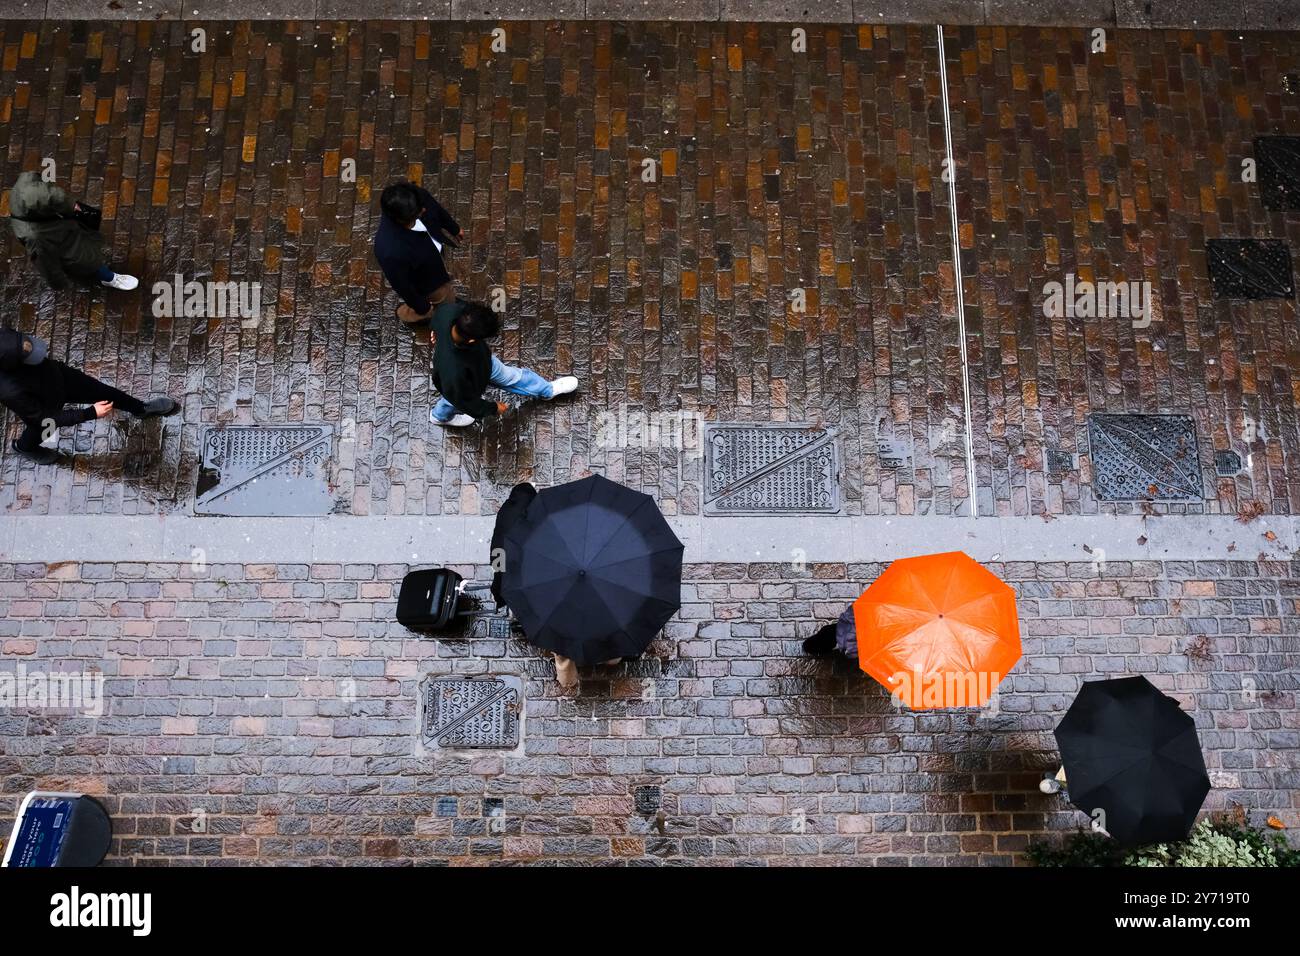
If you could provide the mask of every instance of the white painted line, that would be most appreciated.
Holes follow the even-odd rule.
[[[968,499],[971,519],[978,518],[977,477],[973,445],[972,407],[966,336],[966,327],[956,187],[956,168],[953,149],[944,35],[944,27],[936,24],[946,153],[948,160],[948,181],[956,310],[958,323],[962,376],[966,446]]]

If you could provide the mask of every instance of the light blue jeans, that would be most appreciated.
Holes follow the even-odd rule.
[[[554,393],[549,381],[530,369],[505,365],[493,354],[490,379],[491,384],[508,392],[526,396],[550,399]],[[432,410],[431,416],[434,421],[447,422],[457,414],[456,408],[444,398],[440,397]]]

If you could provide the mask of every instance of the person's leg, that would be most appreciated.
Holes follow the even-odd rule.
[[[429,294],[429,299],[433,308],[435,309],[440,306],[451,302],[455,300],[455,286],[454,282],[450,280]]]
[[[580,677],[576,665],[573,660],[558,654],[554,654],[557,680],[562,690],[569,692],[575,691],[580,686]]]
[[[19,438],[15,440],[14,445],[21,451],[29,453],[39,452],[43,447],[41,441],[42,429],[29,425],[24,428]]]
[[[553,394],[552,384],[531,369],[505,365],[493,354],[490,380],[492,384],[506,391],[516,394],[547,399],[551,398]]]
[[[64,366],[63,375],[67,401],[71,404],[91,404],[103,401],[112,402],[115,409],[127,412],[137,417],[143,416],[145,412],[144,402],[114,387],[100,381],[75,368]]]
[[[102,282],[110,282],[114,279],[115,275],[114,271],[106,266],[100,266],[96,274],[96,279]]]
[[[444,398],[440,397],[433,407],[430,416],[432,421],[442,423],[448,422],[457,414],[454,406]]]

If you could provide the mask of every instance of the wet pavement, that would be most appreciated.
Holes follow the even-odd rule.
[[[336,511],[354,514],[488,514],[521,476],[549,484],[595,470],[655,494],[668,513],[701,514],[705,487],[699,454],[632,437],[601,437],[602,412],[726,422],[827,424],[838,429],[844,514],[967,514],[966,410],[955,300],[937,39],[932,27],[808,27],[808,53],[791,53],[788,29],[775,24],[508,23],[506,54],[476,25],[411,23],[210,23],[206,53],[190,52],[190,23],[99,24],[4,21],[0,77],[0,181],[52,158],[60,181],[103,207],[116,262],[144,279],[139,293],[47,293],[11,243],[2,292],[6,317],[51,339],[55,353],[133,391],[183,394],[185,410],[129,457],[108,424],[77,430],[75,468],[35,467],[0,449],[0,499],[8,513],[131,514],[193,510],[205,426],[228,424],[333,425],[329,483]],[[1086,30],[961,27],[946,32],[977,500],[982,514],[1149,512],[1293,513],[1298,502],[1295,382],[1300,356],[1294,297],[1253,302],[1214,299],[1204,245],[1214,237],[1274,238],[1300,249],[1300,214],[1264,208],[1258,184],[1240,181],[1255,136],[1300,131],[1300,41],[1295,34],[1111,31],[1105,53],[1093,53]],[[428,348],[391,320],[394,302],[370,253],[380,186],[406,174],[422,179],[467,227],[468,243],[453,259],[469,296],[506,292],[504,360],[581,376],[584,391],[551,407],[534,403],[470,434],[452,435],[429,425]],[[1202,500],[1102,502],[1094,489],[1087,415],[1104,412],[1191,416]],[[154,317],[151,286],[174,277],[261,283],[260,320]],[[1043,315],[1046,284],[1068,279],[1152,282],[1151,321]],[[1241,473],[1217,477],[1215,451],[1235,451]]]

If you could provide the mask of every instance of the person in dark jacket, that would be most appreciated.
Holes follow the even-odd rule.
[[[802,646],[805,653],[816,656],[826,655],[838,651],[854,662],[858,660],[856,625],[853,605],[851,602],[835,623],[825,625],[814,634],[803,642]]]
[[[461,227],[427,190],[409,181],[386,186],[381,196],[382,219],[375,240],[375,255],[387,280],[403,302],[396,309],[396,316],[410,328],[426,328],[434,308],[454,300],[454,285],[444,263],[443,250],[446,245],[456,246],[462,235]]]
[[[438,307],[433,313],[431,321],[435,346],[432,379],[441,397],[431,410],[430,417],[432,423],[464,428],[477,420],[505,413],[507,405],[483,398],[483,393],[489,385],[517,394],[548,399],[576,391],[579,383],[576,377],[566,375],[549,382],[530,369],[507,366],[493,355],[487,341],[499,332],[499,322],[496,315],[485,305],[456,301]]]
[[[139,418],[175,415],[181,406],[171,399],[163,397],[142,401],[47,356],[48,346],[43,340],[6,328],[0,332],[0,402],[14,413],[26,426],[21,436],[12,443],[14,450],[40,464],[50,464],[58,459],[58,452],[46,445],[57,436],[57,429],[105,417],[120,408]],[[68,404],[83,404],[91,407],[65,408]]]
[[[538,494],[537,488],[531,482],[521,482],[513,487],[510,494],[498,512],[490,544],[490,562],[494,572],[490,589],[498,608],[506,606],[502,590],[504,567],[504,542],[506,534],[515,523],[527,515],[528,507]]]
[[[107,288],[128,291],[138,287],[138,280],[132,276],[114,272],[109,266],[103,238],[97,228],[89,228],[77,219],[81,205],[71,200],[61,188],[42,179],[38,172],[29,171],[21,174],[9,194],[10,228],[23,245],[29,258],[51,288],[57,290],[68,289],[73,283],[88,285],[96,281]]]

